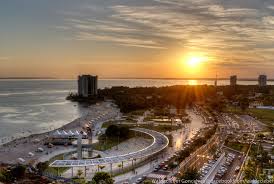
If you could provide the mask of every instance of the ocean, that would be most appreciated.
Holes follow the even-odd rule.
[[[0,80],[0,144],[12,140],[12,139],[36,133],[40,133],[52,130],[68,123],[86,113],[85,107],[80,106],[76,103],[68,101],[65,99],[69,92],[76,92],[77,86],[76,80]],[[213,85],[215,81],[209,80],[174,80],[152,79],[103,79],[98,81],[99,88],[102,88],[116,86],[125,86],[132,87],[141,86],[145,87],[154,86],[158,87],[163,86],[177,85],[190,84],[190,85],[203,84]],[[256,81],[239,81],[239,84],[256,84]],[[217,82],[220,85],[226,85],[230,82],[226,80],[221,80]]]

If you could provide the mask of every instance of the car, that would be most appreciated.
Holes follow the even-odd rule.
[[[138,178],[136,182],[137,183],[141,183],[143,180],[143,178]]]

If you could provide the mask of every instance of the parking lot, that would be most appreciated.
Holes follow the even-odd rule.
[[[205,181],[209,183],[213,180],[222,180],[235,179],[236,177],[237,172],[239,172],[242,156],[238,153],[233,153],[229,151],[225,151],[225,152],[220,153],[217,155],[219,156],[214,159],[208,161],[199,171],[201,180]]]

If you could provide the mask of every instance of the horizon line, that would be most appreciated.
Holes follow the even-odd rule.
[[[148,79],[153,80],[216,80],[216,78],[214,77],[197,77],[191,78],[185,77],[179,78],[181,77],[176,78],[172,77],[168,78],[170,77],[103,77],[98,79],[108,80],[117,80],[122,79],[122,80],[126,79],[131,80],[137,79],[142,80]],[[24,79],[31,80],[77,80],[77,78],[67,78],[49,77],[0,77],[0,80],[26,80]],[[259,79],[255,78],[239,78],[236,80],[241,81],[256,81]],[[219,80],[230,80],[230,78],[222,77],[220,78],[217,79]],[[274,81],[274,78],[269,78],[271,79],[267,79],[267,81]]]

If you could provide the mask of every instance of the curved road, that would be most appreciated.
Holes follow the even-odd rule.
[[[50,164],[50,167],[83,167],[88,166],[103,165],[117,163],[124,161],[127,161],[148,157],[163,150],[167,147],[169,143],[169,139],[163,134],[159,132],[152,130],[141,128],[136,128],[132,129],[132,130],[140,132],[148,135],[152,137],[153,139],[153,143],[147,147],[143,149],[133,152],[126,154],[109,157],[99,158],[95,159],[77,160],[57,160]]]

